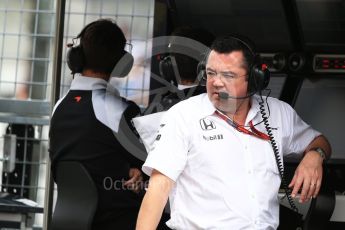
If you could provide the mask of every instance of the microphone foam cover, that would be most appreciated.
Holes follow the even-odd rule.
[[[222,99],[228,99],[229,98],[229,94],[225,92],[219,92],[218,95],[219,93],[219,98]]]

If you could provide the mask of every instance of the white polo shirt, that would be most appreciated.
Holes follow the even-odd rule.
[[[279,211],[278,192],[281,180],[272,148],[269,141],[239,132],[220,118],[214,115],[215,110],[206,93],[181,102],[172,107],[164,116],[161,121],[161,128],[145,163],[142,170],[150,176],[152,169],[156,169],[176,182],[170,194],[171,219],[166,223],[170,228],[183,230],[204,229],[276,229],[279,221]],[[312,140],[320,134],[300,119],[293,109],[288,104],[273,98],[268,98],[269,109],[271,113],[268,119],[281,156],[291,153],[301,154]],[[258,103],[261,99],[257,96],[253,96],[251,108],[247,116],[245,125],[249,127],[249,121],[252,121],[254,125],[262,121]],[[255,126],[257,130],[266,133],[264,123]]]

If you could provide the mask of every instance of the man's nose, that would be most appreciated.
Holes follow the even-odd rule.
[[[221,75],[220,74],[216,74],[218,75],[214,77],[213,81],[213,85],[216,86],[224,86],[224,82]]]

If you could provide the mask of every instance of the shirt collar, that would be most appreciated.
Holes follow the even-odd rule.
[[[202,105],[205,105],[201,107],[203,108],[202,110],[202,114],[203,118],[205,116],[213,115],[213,113],[214,113],[216,109],[210,100],[207,93],[204,93],[203,95],[202,93],[202,97],[201,101]]]
[[[107,86],[108,82],[103,79],[99,78],[90,77],[86,77],[79,74],[77,76],[76,74],[71,84],[70,90],[92,90],[103,89],[107,88]]]
[[[246,122],[244,123],[248,124],[248,122],[254,120],[254,118],[258,115],[260,111],[259,106],[260,106],[259,103],[260,97],[257,95],[253,95],[251,98],[251,106],[247,115]]]

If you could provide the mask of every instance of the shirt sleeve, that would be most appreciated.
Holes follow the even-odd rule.
[[[151,151],[150,151],[142,169],[147,175],[151,175],[153,169],[157,170],[174,181],[176,181],[179,176],[185,167],[187,161],[188,145],[189,142],[187,126],[183,116],[173,107],[173,108],[166,112],[162,118],[160,125],[160,129],[153,144]]]
[[[283,132],[285,132],[284,136],[289,137],[287,143],[283,143],[283,150],[284,156],[288,154],[293,153],[301,155],[305,150],[308,146],[316,137],[321,135],[321,133],[317,131],[301,119],[294,109],[288,104],[284,103],[284,107],[282,116],[289,119],[283,119]]]

